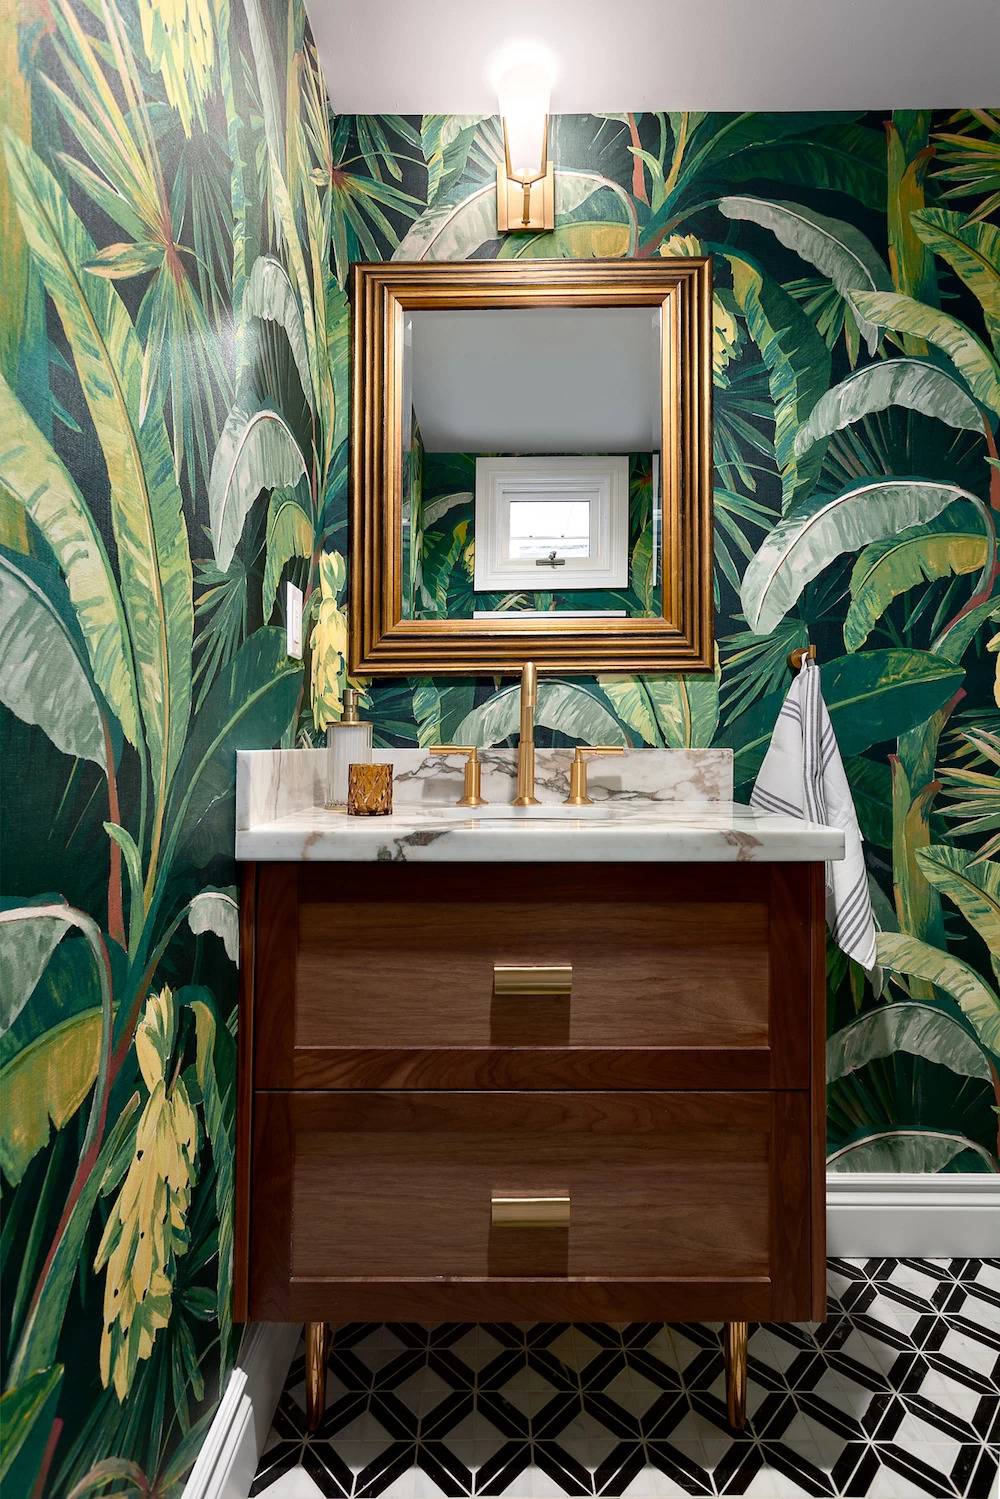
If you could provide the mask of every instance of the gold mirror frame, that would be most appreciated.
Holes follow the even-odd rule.
[[[542,670],[568,673],[696,671],[714,669],[712,575],[712,296],[710,259],[693,257],[650,261],[489,261],[356,264],[353,269],[352,315],[350,672],[359,675],[488,674],[517,672],[529,658]],[[564,619],[414,620],[402,618],[402,397],[404,313],[416,309],[527,308],[539,305],[600,307],[661,306],[666,337],[662,367],[663,615],[632,619]]]

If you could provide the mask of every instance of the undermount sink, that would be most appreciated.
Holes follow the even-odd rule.
[[[474,820],[481,824],[496,821],[515,822],[536,822],[582,820],[590,822],[607,820],[614,815],[613,809],[602,805],[574,806],[561,803],[522,807],[501,803],[491,804],[477,808],[456,806],[434,807],[432,814],[429,809],[396,807],[396,816],[406,818],[413,810],[418,816],[431,814],[436,822],[441,819],[463,821]]]

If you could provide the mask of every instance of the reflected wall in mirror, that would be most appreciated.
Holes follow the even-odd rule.
[[[515,264],[500,262],[357,266],[354,287],[352,669],[363,672],[517,670],[526,658],[564,670],[689,670],[712,666],[710,574],[710,284],[707,260]]]
[[[663,332],[660,308],[548,307],[408,311],[404,323],[404,544],[410,563],[403,590],[403,618],[487,618],[496,613],[598,614],[602,617],[655,617],[660,614],[660,376]]]

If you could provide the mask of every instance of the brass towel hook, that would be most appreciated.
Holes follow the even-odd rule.
[[[817,652],[814,644],[810,644],[807,648],[796,648],[791,651],[788,657],[788,663],[793,670],[800,670],[803,664],[803,660],[807,658],[817,662]]]

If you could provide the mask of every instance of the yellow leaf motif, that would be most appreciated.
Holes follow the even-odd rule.
[[[661,256],[671,258],[676,257],[699,256],[703,253],[700,241],[693,235],[672,235],[661,243],[658,251]]]
[[[347,619],[336,600],[345,580],[346,571],[342,557],[337,553],[323,555],[320,560],[320,604],[311,639],[311,697],[313,720],[317,729],[325,729],[329,723],[339,721],[343,710],[342,694],[345,683],[348,642]]]
[[[196,1116],[180,1074],[167,1078],[176,1031],[172,992],[166,988],[150,997],[136,1032],[136,1051],[142,1077],[149,1094],[137,1127],[134,1155],[110,1215],[95,1258],[96,1271],[107,1265],[99,1372],[106,1388],[112,1381],[119,1401],[125,1401],[139,1360],[150,1358],[157,1331],[169,1324],[176,1259],[188,1250],[187,1214],[196,1173],[198,1129]]]
[[[740,327],[735,315],[718,294],[713,294],[713,383],[724,386],[728,384],[724,373],[732,359],[738,354],[741,341]],[[659,254],[664,257],[677,257],[698,256],[704,253],[700,241],[693,235],[672,235],[660,244]]]
[[[207,0],[137,0],[144,47],[151,66],[161,73],[168,101],[178,112],[186,136],[190,136],[195,118],[204,125],[204,101],[211,87],[211,75],[215,58],[215,40],[211,7]]]

